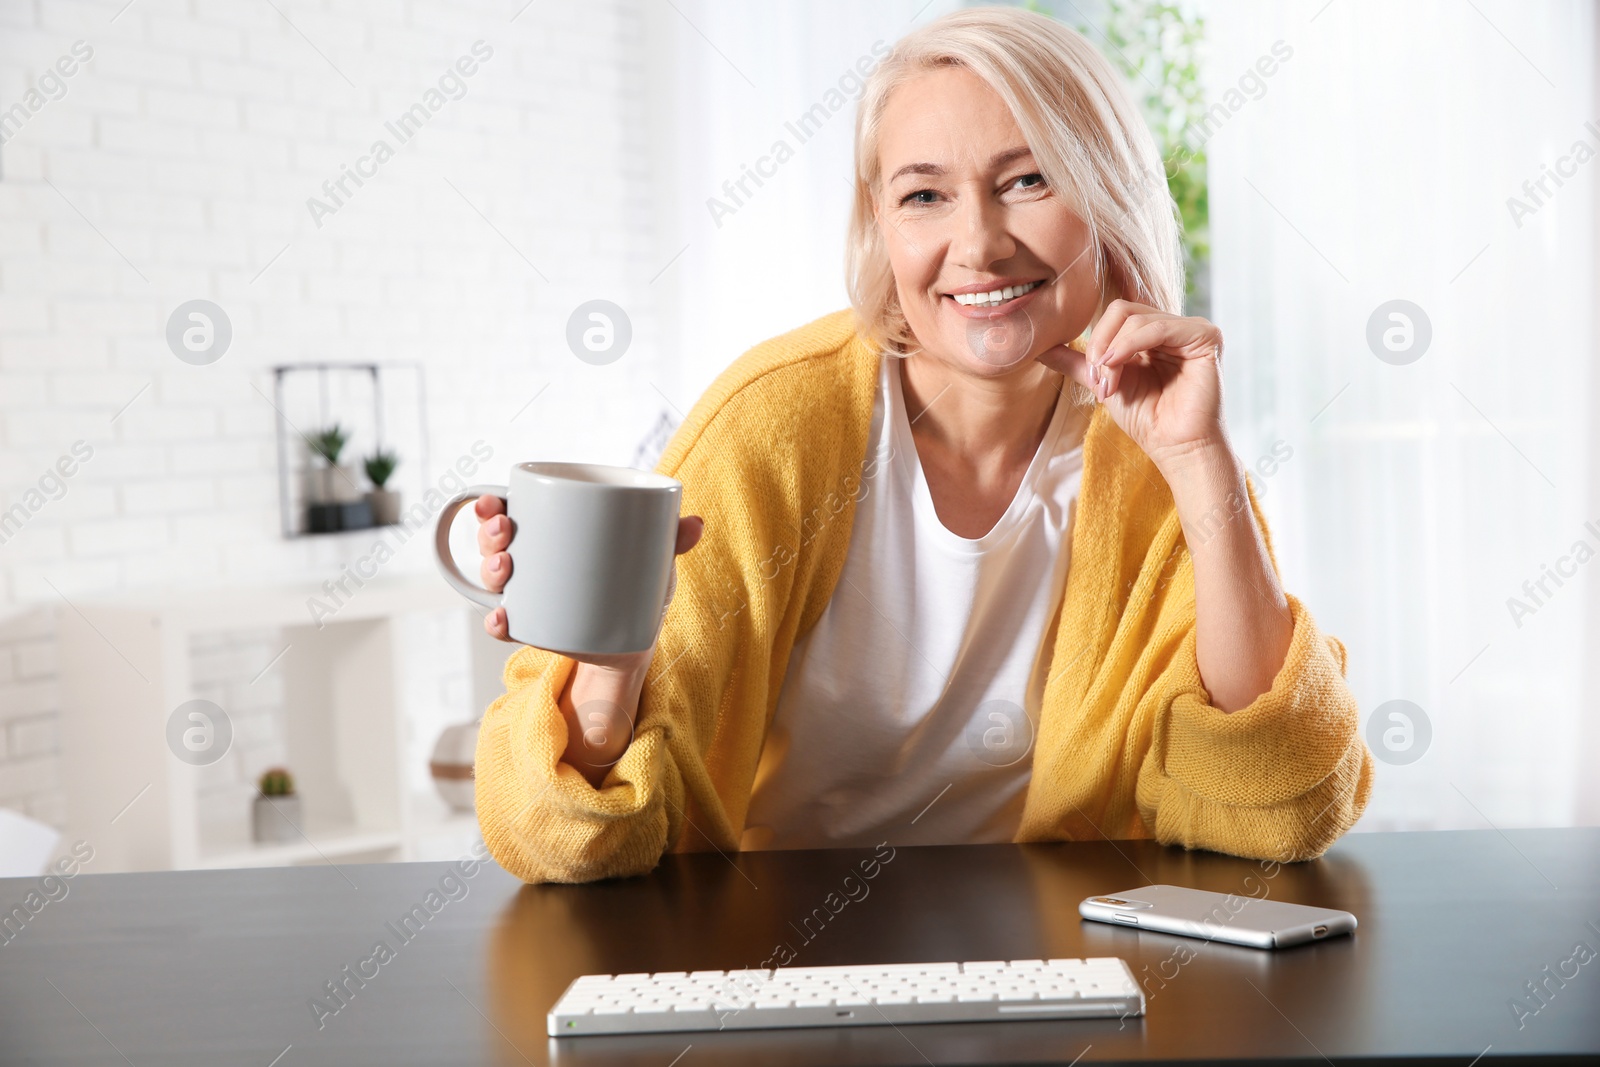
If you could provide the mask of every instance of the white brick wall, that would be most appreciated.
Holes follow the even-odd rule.
[[[372,537],[281,539],[276,474],[269,365],[310,360],[416,361],[426,366],[432,471],[409,471],[432,481],[479,437],[496,450],[485,476],[498,481],[512,461],[533,457],[626,463],[665,407],[651,383],[661,358],[651,279],[670,258],[656,237],[644,0],[537,5],[509,24],[517,5],[497,0],[276,0],[288,23],[267,4],[200,0],[0,0],[0,111],[13,107],[78,40],[94,54],[0,149],[0,510],[11,507],[80,438],[95,454],[0,550],[0,802],[59,825],[54,620],[62,601],[135,586],[224,585],[332,577]],[[319,230],[305,206],[480,38],[495,50],[466,86]],[[633,346],[622,361],[592,368],[566,351],[565,320],[577,303],[600,296],[622,305],[633,319]],[[220,303],[234,324],[233,345],[218,363],[198,368],[178,361],[165,345],[165,322],[176,305],[199,297]],[[254,692],[228,710],[247,727],[224,794],[273,750],[272,717]],[[461,648],[420,661],[418,691],[442,694],[428,714],[446,720],[465,699]],[[241,633],[204,648],[201,683],[235,700],[230,654],[259,665],[263,635]],[[432,569],[425,538],[412,538],[385,573]],[[548,382],[544,394],[513,424],[510,416]]]

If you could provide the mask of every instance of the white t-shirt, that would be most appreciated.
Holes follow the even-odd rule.
[[[1063,396],[1012,502],[992,530],[979,539],[960,538],[939,521],[916,451],[902,392],[898,357],[882,357],[863,483],[841,578],[816,626],[796,642],[757,771],[741,849],[1005,842],[1012,840],[1020,822],[1045,676],[1041,646],[1065,586],[1087,415]]]

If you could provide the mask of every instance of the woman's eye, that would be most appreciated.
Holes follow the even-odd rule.
[[[912,192],[901,199],[900,204],[904,205],[913,203],[918,204],[932,204],[935,200],[937,195],[933,190],[925,189]]]
[[[1043,176],[1037,173],[1031,173],[1018,178],[1014,184],[1019,188],[1030,189],[1035,189],[1044,186],[1045,182]]]

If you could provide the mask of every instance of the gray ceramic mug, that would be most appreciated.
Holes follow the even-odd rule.
[[[630,653],[648,649],[656,639],[673,566],[680,514],[682,483],[667,476],[631,468],[578,463],[528,462],[513,466],[508,485],[476,485],[463,490],[444,505],[436,524],[435,551],[444,578],[470,600],[488,609],[505,606],[509,636],[516,642],[571,656]],[[501,496],[514,527],[509,549],[513,569],[502,593],[492,593],[463,576],[449,550],[449,530],[457,512],[483,494]]]

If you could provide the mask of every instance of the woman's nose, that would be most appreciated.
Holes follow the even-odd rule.
[[[1008,231],[1004,208],[988,197],[968,196],[962,198],[953,214],[953,223],[956,228],[951,241],[951,249],[957,266],[975,270],[985,270],[995,263],[1011,257],[1015,252],[1015,242]]]

